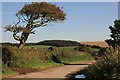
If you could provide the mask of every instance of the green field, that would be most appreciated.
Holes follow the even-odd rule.
[[[27,46],[25,47],[32,48],[32,47],[35,48],[39,48],[46,49],[52,46],[42,45],[35,45],[33,46]]]

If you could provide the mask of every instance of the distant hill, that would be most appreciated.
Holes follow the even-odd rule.
[[[69,40],[46,40],[36,43],[36,45],[46,45],[59,47],[74,46],[77,46],[82,45],[78,42]]]
[[[91,42],[87,41],[89,42],[79,42],[82,44],[89,45],[93,46],[94,45],[102,47],[108,47],[108,44],[104,41],[95,41]]]

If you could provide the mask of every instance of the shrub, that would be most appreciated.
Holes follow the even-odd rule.
[[[89,52],[87,53],[91,52],[91,48],[86,46],[79,46],[77,47],[76,47],[73,49],[79,51],[84,52]]]
[[[5,47],[2,48],[2,59],[3,63],[8,65],[9,67],[14,66],[18,66],[14,63],[17,59],[17,55],[16,57],[10,50],[11,47],[9,45],[9,48]]]
[[[31,48],[25,47],[21,49],[20,49],[15,46],[3,46],[2,49],[2,59],[3,63],[7,64],[9,67],[20,66],[25,65],[23,64],[29,61],[31,61],[37,59],[43,61],[49,61],[51,59],[51,55],[47,50],[36,48]]]
[[[109,50],[110,52],[109,48],[102,48],[98,51],[98,55],[101,56],[106,55],[106,52],[107,54]]]
[[[53,47],[49,47],[48,50],[53,51],[55,49]]]
[[[96,48],[100,49],[101,47],[97,45],[93,45],[93,46],[90,47],[92,48]]]
[[[120,78],[120,50],[119,48],[118,52],[114,52],[114,51],[109,49],[108,51],[106,50],[105,52],[107,53],[101,57],[100,60],[97,61],[97,62],[90,66],[86,69],[85,70],[85,74],[87,77],[88,78],[91,80],[93,79],[102,80],[114,80],[112,79],[117,80],[119,80]]]

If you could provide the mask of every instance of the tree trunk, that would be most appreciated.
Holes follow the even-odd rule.
[[[18,47],[21,48],[23,48],[25,45],[25,41],[23,40],[21,40]]]
[[[29,35],[29,33],[25,33],[23,32],[21,36],[21,38],[20,42],[18,46],[19,48],[23,48],[24,47]]]

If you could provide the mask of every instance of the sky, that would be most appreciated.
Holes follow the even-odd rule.
[[[1,2],[22,2],[20,1],[25,2],[37,2],[41,1],[52,2],[118,2],[120,0],[1,0]]]
[[[66,18],[68,19],[63,22],[57,23],[51,23],[47,26],[36,29],[35,35],[30,35],[27,41],[28,42],[38,42],[44,40],[54,40],[52,39],[59,40],[72,40],[81,42],[86,41],[102,41],[108,38],[109,38],[110,32],[108,28],[110,27],[108,26],[112,26],[115,19],[118,19],[118,3],[116,2],[52,2],[50,3],[55,4],[60,7],[64,7],[63,8],[62,10],[67,14]],[[14,15],[26,4],[28,4],[28,2],[3,2],[2,5],[2,26],[3,26],[7,25],[12,24],[18,20],[16,16]],[[14,40],[12,36],[12,33],[8,32],[4,32],[4,30],[2,30],[2,41],[0,42],[16,42],[14,43],[18,42]]]

